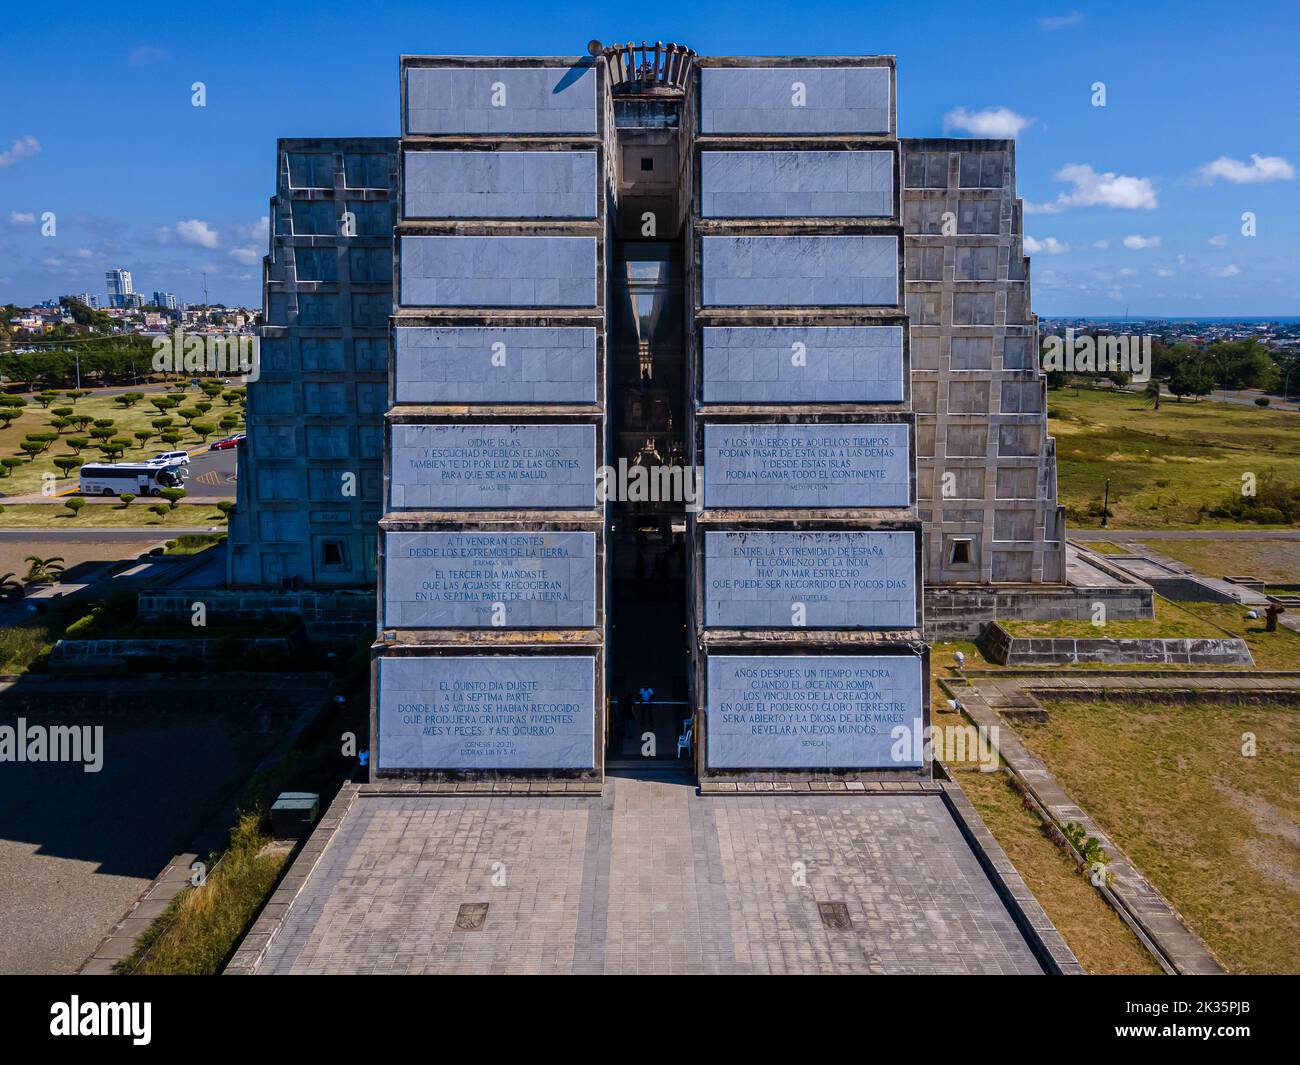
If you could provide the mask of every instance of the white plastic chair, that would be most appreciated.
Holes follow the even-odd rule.
[[[677,741],[676,748],[676,757],[681,759],[683,748],[689,753],[692,747],[693,729],[693,719],[688,718],[683,723],[683,730]]]

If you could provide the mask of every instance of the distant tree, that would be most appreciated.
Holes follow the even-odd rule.
[[[76,413],[73,407],[58,407],[52,409],[51,412],[54,417],[69,418]]]
[[[77,454],[90,446],[90,440],[86,437],[74,436],[70,436],[65,439],[64,443]]]
[[[1144,396],[1152,403],[1154,410],[1159,410],[1162,388],[1160,380],[1154,377],[1147,382],[1144,391]]]
[[[200,441],[205,441],[214,431],[215,427],[212,423],[206,422],[195,422],[190,427]]]
[[[78,458],[69,456],[60,456],[53,459],[54,465],[60,469],[65,477],[71,477],[76,470],[83,464],[82,460]]]
[[[64,506],[72,512],[71,516],[75,519],[81,510],[86,504],[86,500],[79,497],[71,497],[65,501]]]
[[[143,448],[147,445],[149,441],[154,435],[154,431],[149,429],[142,429],[134,431],[133,435],[139,442],[139,446]]]
[[[48,390],[39,392],[35,397],[37,401],[43,408],[48,409],[58,399],[58,395],[57,391]]]
[[[119,498],[123,509],[129,508],[130,505],[136,497],[135,493],[124,492],[119,494]]]
[[[161,519],[165,519],[172,509],[168,504],[155,504],[148,507],[149,510]]]
[[[169,430],[160,434],[160,440],[165,443],[173,445],[179,443],[182,437],[179,432]]]
[[[145,398],[145,394],[141,392],[128,392],[117,395],[113,401],[125,409],[129,409]]]
[[[0,458],[0,477],[5,477],[9,476],[15,468],[24,464],[24,459],[15,457]]]
[[[235,502],[231,500],[222,500],[217,503],[217,507],[224,517],[229,521],[230,516],[236,506]]]
[[[182,488],[165,488],[158,493],[161,497],[167,500],[170,505],[170,509],[174,510],[179,504],[182,499],[187,495],[187,491]]]
[[[1204,367],[1203,363],[1189,359],[1177,363],[1169,380],[1169,390],[1180,402],[1183,396],[1201,397],[1213,392],[1214,382],[1212,374]]]

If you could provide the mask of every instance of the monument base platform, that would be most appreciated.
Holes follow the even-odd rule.
[[[347,785],[289,872],[275,899],[255,924],[227,968],[228,974],[441,973],[1080,973],[1082,969],[959,788],[951,782],[895,793],[701,795],[683,770],[661,769],[611,775],[601,795],[380,795]]]

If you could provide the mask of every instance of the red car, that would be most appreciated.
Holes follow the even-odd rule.
[[[235,448],[239,442],[246,438],[246,434],[241,433],[216,441],[211,445],[210,450],[223,450]]]

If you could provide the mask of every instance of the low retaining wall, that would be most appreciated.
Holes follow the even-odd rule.
[[[1104,603],[1107,617],[1112,620],[1141,620],[1154,618],[1153,594],[1150,587],[1140,585],[1085,587],[1070,585],[974,585],[970,586],[925,586],[924,634],[928,641],[979,639],[985,626],[999,619],[1020,620],[1089,620],[1094,614],[1095,604]]]
[[[989,660],[1005,665],[1057,665],[1093,662],[1112,664],[1231,665],[1253,666],[1254,662],[1246,642],[1239,637],[1200,638],[1016,637],[995,621],[986,625],[979,641],[981,650]]]
[[[161,662],[188,660],[211,660],[223,657],[241,660],[256,656],[286,657],[307,647],[307,640],[303,629],[299,628],[281,637],[216,638],[171,638],[60,640],[55,643],[48,662],[50,670],[83,670],[108,671],[128,668],[132,659],[157,660]]]
[[[217,589],[193,589],[195,590],[142,592],[138,598],[138,617],[143,621],[189,621],[194,603],[203,602],[210,624],[251,622],[269,615],[286,615],[298,617],[311,641],[318,643],[351,643],[361,633],[374,630],[376,622],[376,594],[374,590],[296,591]]]

